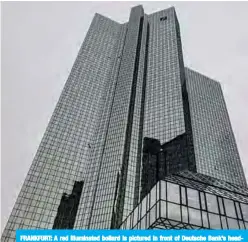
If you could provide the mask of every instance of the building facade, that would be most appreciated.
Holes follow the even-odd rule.
[[[175,227],[190,228],[248,228],[247,222],[248,200],[247,186],[220,85],[219,83],[196,72],[184,67],[179,26],[174,7],[169,8],[149,15],[145,14],[142,6],[132,7],[128,23],[120,24],[99,14],[95,15],[72,69],[15,204],[2,236],[2,241],[15,241],[15,230],[25,228],[49,229],[56,228],[97,229],[120,228],[171,228]],[[180,207],[180,214],[171,214],[176,206]],[[179,193],[169,194],[173,186]],[[211,220],[217,217],[218,225],[213,225]],[[231,203],[232,217],[226,206]],[[218,200],[218,211],[211,210],[217,204]],[[201,221],[196,218],[200,213]]]

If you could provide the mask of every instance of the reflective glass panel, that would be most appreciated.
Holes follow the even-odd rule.
[[[156,186],[152,188],[154,189],[151,190],[150,196],[151,204],[150,202],[150,207],[152,207],[156,202]]]
[[[186,191],[185,187],[182,187],[181,185],[181,200],[182,204],[186,205],[187,204],[186,199]]]
[[[161,216],[161,217],[166,218],[167,217],[166,214],[166,202],[162,201],[160,202]]]
[[[218,201],[220,209],[220,213],[223,214],[224,214],[224,209],[223,205],[222,198],[218,197]]]
[[[140,228],[142,229],[146,229],[146,216],[144,217],[143,218],[140,222]]]
[[[182,206],[182,221],[186,223],[188,223],[188,212],[187,208],[188,207]]]
[[[137,209],[134,210],[133,219],[133,225],[137,225],[136,224],[138,220],[138,212],[139,206],[135,208]]]
[[[130,215],[126,221],[126,228],[130,228],[130,223],[131,217]]]
[[[203,226],[207,228],[209,228],[208,218],[207,217],[207,213],[203,211],[202,214]]]
[[[178,185],[167,182],[167,191],[168,201],[171,201],[176,203],[180,203],[179,196],[179,187]]]
[[[141,217],[140,215],[141,218],[145,215],[146,211],[146,204],[147,198],[145,197],[142,202],[141,205]]]
[[[241,208],[244,220],[247,221],[248,221],[248,205],[246,204],[240,203]]]
[[[168,218],[173,219],[179,221],[181,221],[181,217],[180,206],[175,204],[169,203],[168,201]]]
[[[232,217],[236,218],[236,214],[234,206],[234,202],[228,199],[224,199],[224,203],[225,207],[226,215]]]
[[[206,193],[207,206],[208,210],[208,211],[218,213],[218,208],[216,196]]]
[[[192,224],[202,226],[201,216],[200,211],[195,209],[189,208],[189,223]]]
[[[199,199],[198,191],[196,190],[192,190],[194,189],[187,188],[188,205],[189,206],[196,208],[200,208]]]
[[[149,193],[148,192],[147,199],[147,211],[151,208],[150,203],[151,202],[150,199],[151,194]]]
[[[227,221],[229,229],[239,229],[238,221],[236,219],[228,218],[227,217]]]
[[[239,203],[237,202],[235,202],[236,209],[237,215],[239,219],[242,219],[240,208]]]
[[[209,213],[209,216],[210,228],[217,229],[221,229],[220,219],[219,215],[217,215]]]
[[[156,218],[156,206],[154,206],[150,211],[150,224],[148,225],[151,225],[155,222]]]
[[[223,229],[227,229],[227,225],[226,218],[227,217],[221,216],[222,227]]]
[[[238,221],[239,223],[240,229],[245,229],[244,222],[240,220]]]
[[[202,192],[200,192],[201,204],[202,209],[205,210],[206,210],[205,199],[204,193]]]
[[[160,207],[158,202],[155,206],[157,207],[156,212],[157,213],[156,217],[159,218],[160,216]]]
[[[246,229],[248,229],[248,223],[246,221],[245,224]]]
[[[161,199],[166,200],[166,182],[162,181],[161,182]]]

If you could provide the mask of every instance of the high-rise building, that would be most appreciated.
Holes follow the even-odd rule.
[[[184,67],[179,26],[174,7],[147,15],[141,6],[132,7],[128,23],[120,24],[99,14],[95,15],[72,69],[21,190],[2,236],[2,241],[15,241],[15,229],[34,228],[74,228],[78,229],[135,228],[248,228],[248,189],[221,89],[219,83],[194,71]]]

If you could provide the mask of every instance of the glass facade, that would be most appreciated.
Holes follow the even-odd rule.
[[[61,204],[61,200],[64,193],[68,194],[72,193],[75,182],[84,181],[84,184],[77,211],[77,217],[81,214],[84,206],[83,202],[87,203],[90,194],[87,177],[90,171],[93,179],[98,165],[98,160],[101,155],[99,150],[104,142],[106,125],[108,121],[109,105],[112,101],[114,91],[116,70],[118,69],[118,57],[119,45],[123,38],[123,29],[120,24],[96,13],[89,29],[55,109],[41,142],[13,209],[2,236],[1,241],[15,241],[15,230],[25,228],[53,228],[56,218],[59,218],[58,209]],[[78,220],[76,216],[74,227],[84,225],[82,219]],[[96,162],[92,162],[92,153]]]
[[[164,180],[160,180],[141,201],[138,205],[129,215],[120,227],[122,229],[248,229],[248,220],[247,216],[248,208],[248,191],[240,190],[234,192],[230,190],[232,185],[224,187],[211,186],[199,180],[192,180],[192,178],[188,172],[166,177]],[[228,190],[232,195],[228,194]]]
[[[189,98],[190,110],[194,144],[194,149],[196,160],[196,167],[198,172],[242,186],[246,187],[247,185],[234,136],[230,122],[221,87],[219,83],[207,77],[185,67],[186,81]]]
[[[176,26],[176,15],[174,7],[149,15],[150,33],[148,53],[147,80],[146,87],[145,108],[144,127],[143,136],[158,139],[162,143],[166,142],[185,132],[185,126],[183,105],[182,92],[182,84],[184,80],[181,75],[181,68],[183,68],[183,63],[181,63],[179,56],[181,50],[177,38],[177,31],[179,31]],[[162,19],[166,16],[166,20]]]
[[[30,228],[61,228],[90,229],[129,228],[248,228],[247,187],[220,85],[216,82],[202,75],[184,67],[179,26],[174,7],[148,15],[144,13],[142,6],[132,7],[128,23],[120,24],[99,14],[95,15],[34,159],[2,236],[2,241],[15,241],[15,229]]]

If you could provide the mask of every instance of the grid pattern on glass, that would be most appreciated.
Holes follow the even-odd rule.
[[[141,148],[142,136],[141,131],[142,133],[141,126],[143,121],[141,118],[143,105],[142,101],[144,90],[143,91],[145,79],[144,73],[146,53],[147,44],[148,38],[147,39],[148,31],[148,27],[147,16],[144,16],[142,36],[141,41],[141,45],[139,61],[138,79],[137,81],[134,111],[133,117],[132,130],[130,141],[130,150],[128,160],[128,164],[126,181],[125,188],[125,197],[122,222],[133,209],[135,207],[134,202],[135,191],[136,187],[135,188],[136,183],[135,183],[137,172],[138,167],[140,163],[141,157]]]
[[[196,173],[188,171],[185,171],[181,172],[176,174],[178,175],[173,175],[165,177],[167,178],[165,179],[172,182],[176,182],[178,184],[187,186],[197,190],[202,191],[208,192],[212,194],[223,196],[232,200],[237,200],[246,203],[248,202],[248,189],[241,188],[243,187],[238,188],[235,186],[226,182],[198,173]]]
[[[133,87],[133,80],[135,68],[136,52],[137,48],[141,17],[143,16],[143,9],[140,5],[131,9],[130,17],[127,28],[126,38],[123,51],[119,74],[116,86],[116,90],[113,103],[105,146],[102,160],[101,169],[99,170],[98,185],[96,189],[95,200],[92,211],[92,215],[90,224],[90,228],[100,229],[109,228],[111,227],[112,218],[113,214],[113,210],[116,198],[115,194],[117,183],[117,175],[122,167],[123,162],[127,162],[124,159],[125,141],[130,137],[126,137],[126,133],[128,126],[133,124],[128,122],[130,105]],[[120,187],[119,192],[123,192],[124,187]],[[120,194],[121,197],[124,194]]]
[[[231,191],[235,193],[239,193],[247,196],[248,198],[248,189],[240,186],[234,185],[236,184],[231,183],[215,178],[199,173],[198,173],[187,171],[186,170],[179,173],[177,174],[184,177],[184,181],[186,178],[207,184],[214,185],[212,186],[218,187],[224,189],[228,191]],[[176,177],[175,175],[174,178]]]
[[[149,138],[145,137],[143,141],[142,166],[140,199],[142,199],[158,181],[172,174],[179,173],[180,171],[184,171],[189,168],[189,148],[187,140],[187,133],[183,133],[185,134],[180,135],[168,142],[162,145],[160,144],[159,140]]]
[[[181,84],[182,82],[180,72],[179,50],[180,46],[178,44],[176,22],[176,14],[174,8],[170,8],[165,10],[149,15],[150,33],[147,78],[144,127],[144,137],[149,137],[157,139],[162,143],[168,142],[168,141],[185,132],[184,118],[182,97]],[[167,17],[166,21],[160,21],[160,17],[168,16]]]
[[[115,36],[117,42],[116,49],[114,53],[111,58],[113,66],[110,75],[110,84],[106,88],[104,103],[103,108],[101,119],[99,124],[98,129],[94,138],[94,142],[91,149],[91,154],[89,158],[89,164],[87,171],[87,176],[86,176],[84,193],[81,199],[76,221],[74,228],[89,228],[90,219],[92,212],[92,207],[94,202],[95,194],[98,183],[98,179],[99,173],[101,166],[101,162],[102,156],[104,149],[106,140],[106,136],[108,131],[110,115],[112,110],[113,102],[114,97],[116,89],[116,84],[118,76],[121,61],[122,57],[123,47],[125,39],[126,33],[126,24],[121,25],[119,35]]]
[[[112,67],[112,61],[110,57],[115,53],[116,38],[119,34],[120,26],[119,24],[100,15],[96,14],[94,18],[77,57],[54,112],[44,135],[35,157],[16,202],[8,222],[2,236],[1,241],[15,241],[15,230],[18,228],[52,228],[62,194],[71,192],[74,182],[80,180],[84,179],[87,166],[89,151],[98,126],[98,122],[103,108],[102,100],[106,86],[111,85],[109,82],[109,72]]]
[[[205,192],[199,192],[198,190],[176,184],[171,182],[163,181],[159,181],[126,219],[120,227],[122,229],[149,229],[164,228],[177,229],[244,229],[248,229],[247,223],[248,221],[247,215],[248,207],[248,203],[243,203]]]
[[[247,187],[245,176],[239,156],[233,132],[231,126],[223,95],[220,84],[217,82],[207,77],[185,67],[186,73],[186,79],[191,117],[196,164],[197,172],[223,180],[232,183],[242,186]]]
[[[57,212],[56,218],[55,218],[53,226],[53,229],[73,229],[77,212],[80,199],[82,191],[83,184],[83,180],[79,182],[75,182],[74,187],[71,194],[69,194],[63,193]]]

